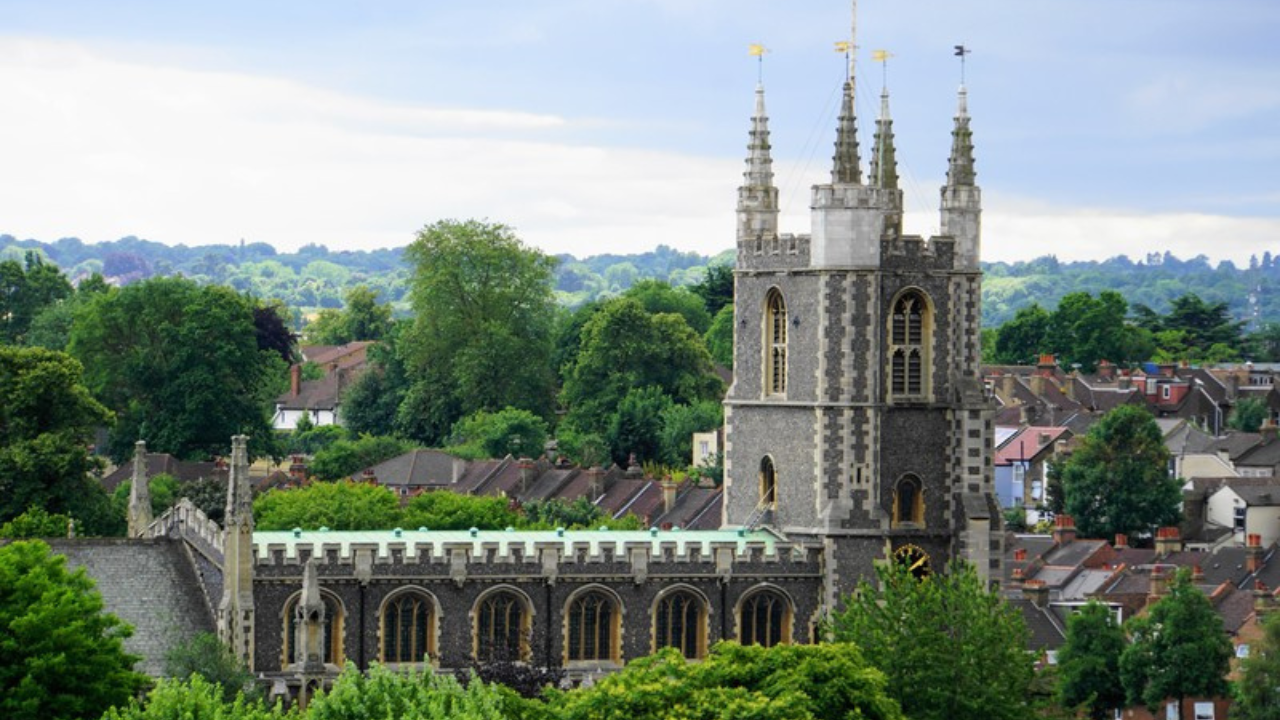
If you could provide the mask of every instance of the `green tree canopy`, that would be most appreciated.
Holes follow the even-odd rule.
[[[364,435],[354,440],[336,439],[315,452],[308,469],[311,475],[323,481],[334,481],[352,477],[363,470],[405,453],[412,449],[412,443],[393,437]]]
[[[1049,347],[1048,337],[1051,318],[1050,313],[1034,301],[1031,305],[1018,309],[1013,318],[999,327],[996,333],[994,364],[1032,365],[1036,363],[1041,353],[1046,352]]]
[[[305,716],[295,709],[287,711],[279,707],[270,708],[257,699],[248,699],[242,695],[228,700],[223,686],[209,680],[198,673],[180,678],[161,679],[153,689],[142,698],[132,698],[128,704],[108,709],[101,720],[301,720]]]
[[[69,515],[49,513],[39,506],[32,506],[22,513],[0,526],[0,538],[9,539],[33,539],[63,537],[67,535],[72,519]]]
[[[98,295],[77,313],[68,350],[84,364],[87,385],[100,400],[117,413],[118,420],[110,439],[111,456],[119,463],[131,455],[136,440],[145,439],[150,449],[188,459],[225,454],[231,435],[249,434],[254,454],[266,454],[272,439],[267,410],[286,368],[276,351],[259,349],[253,301],[226,287],[202,286],[183,278],[157,278]]]
[[[404,253],[413,270],[412,300],[416,318],[399,347],[413,385],[398,410],[402,431],[423,442],[437,445],[459,418],[479,410],[497,411],[509,406],[546,416],[551,410],[553,375],[550,365],[554,303],[551,281],[555,260],[523,244],[507,226],[472,220],[462,222],[446,220],[425,227]]]
[[[52,554],[48,546],[41,541],[21,541],[0,547],[0,653],[0,715],[9,720],[32,720],[96,718],[107,708],[127,702],[148,680],[131,669],[139,658],[125,653],[123,643],[132,630],[113,615],[103,612],[103,601],[83,569],[68,573],[63,556]]]
[[[508,407],[496,412],[478,411],[458,421],[450,434],[450,452],[474,459],[487,458],[502,458],[510,455],[517,458],[525,456],[535,458],[543,454],[549,432],[546,422],[540,417],[526,410]]]
[[[1212,697],[1225,695],[1228,689],[1226,675],[1230,668],[1231,644],[1223,628],[1221,620],[1206,596],[1192,582],[1189,568],[1178,569],[1168,589],[1168,594],[1161,598],[1144,614],[1132,618],[1125,626],[1132,641],[1120,657],[1120,671],[1128,702],[1135,704],[1141,702],[1154,709],[1169,699],[1177,700],[1181,716],[1183,699],[1187,697]]]
[[[621,295],[635,300],[651,314],[672,313],[680,315],[693,330],[699,334],[705,333],[710,326],[711,316],[701,297],[688,289],[676,288],[661,280],[645,279],[637,282]]]
[[[391,306],[377,302],[380,291],[362,284],[349,287],[344,295],[344,308],[340,310],[331,308],[322,309],[314,320],[305,327],[308,343],[322,345],[340,345],[355,341],[380,341],[387,335],[391,325]]]
[[[401,517],[399,499],[394,492],[382,486],[346,481],[332,482],[315,482],[301,488],[270,490],[254,499],[253,508],[256,528],[265,531],[284,531],[296,528],[315,530],[324,527],[334,530],[389,530],[399,525]]]
[[[724,385],[713,372],[710,357],[700,336],[691,329],[681,316],[667,313],[651,314],[632,298],[618,298],[607,303],[591,317],[583,328],[581,349],[567,373],[561,398],[569,408],[566,422],[579,431],[602,436],[606,434],[623,398],[635,388],[655,387],[676,403],[687,404],[701,400],[719,399]]]
[[[83,383],[82,366],[64,353],[44,349],[0,346],[0,522],[8,521],[32,507],[73,516],[86,524],[90,533],[103,533],[110,520],[106,493],[89,472],[96,466],[86,451],[96,428],[110,422],[112,414],[92,397]]]
[[[1236,697],[1231,714],[1232,720],[1280,720],[1280,613],[1273,612],[1259,617],[1264,634],[1258,642],[1251,643],[1248,656],[1240,665],[1241,676],[1236,685]]]
[[[553,691],[547,700],[555,717],[567,720],[664,720],[671,718],[782,720],[899,720],[905,716],[886,689],[884,677],[853,644],[783,645],[767,648],[719,642],[702,662],[690,663],[677,651],[668,648],[652,656],[632,661],[622,671],[603,678],[592,687],[565,692]]]
[[[1073,516],[1081,535],[1092,538],[1109,538],[1120,532],[1134,537],[1150,534],[1158,527],[1177,523],[1181,516],[1181,493],[1179,481],[1169,475],[1169,453],[1153,417],[1142,406],[1122,405],[1104,415],[1088,432],[1065,461],[1050,467],[1050,480],[1060,482],[1065,513]]]
[[[1257,432],[1268,418],[1270,412],[1265,400],[1258,398],[1246,397],[1238,400],[1228,416],[1227,425],[1232,428],[1246,432]]]
[[[718,262],[713,262],[707,266],[703,279],[690,287],[691,291],[702,298],[707,311],[711,316],[717,316],[725,306],[733,305],[734,300],[734,282],[733,267],[729,264]]]
[[[196,677],[220,687],[225,702],[233,703],[238,695],[246,695],[253,698],[259,697],[261,693],[255,683],[255,676],[238,656],[212,632],[200,632],[173,646],[164,655],[164,671],[167,676],[180,679]],[[199,690],[193,686],[192,691],[199,695]]]
[[[724,306],[716,313],[709,328],[704,336],[704,341],[713,360],[717,363],[727,368],[733,368],[733,358],[734,306],[730,304]]]
[[[404,526],[412,528],[426,527],[432,530],[465,530],[473,527],[486,530],[497,530],[519,525],[520,518],[507,499],[501,497],[464,495],[447,491],[426,492],[412,498],[404,513]]]
[[[14,260],[0,260],[0,344],[22,344],[26,342],[27,333],[33,321],[41,311],[72,295],[72,286],[57,266],[46,263],[37,252],[28,251],[25,256],[25,262],[21,264]]]
[[[835,614],[830,630],[837,641],[858,643],[869,660],[888,677],[887,693],[901,704],[904,714],[914,720],[1022,720],[1028,716],[1027,695],[1033,672],[1030,654],[1026,653],[1027,630],[1019,613],[988,588],[972,567],[962,563],[943,573],[933,573],[918,579],[904,563],[892,562],[877,567],[878,587],[864,580],[854,594],[845,599],[845,609]]]
[[[1127,644],[1125,635],[1108,607],[1092,600],[1068,619],[1065,643],[1058,653],[1058,697],[1063,707],[1084,709],[1092,720],[1107,720],[1115,709],[1125,707],[1125,692],[1120,678],[1119,659]]]

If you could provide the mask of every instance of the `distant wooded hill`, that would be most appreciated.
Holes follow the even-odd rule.
[[[262,242],[191,247],[181,245],[171,246],[130,236],[114,241],[88,244],[71,237],[49,243],[0,235],[0,259],[21,259],[27,251],[35,251],[64,270],[73,281],[97,271],[120,285],[154,275],[180,274],[205,282],[226,284],[259,297],[280,300],[299,314],[340,307],[346,289],[357,284],[367,285],[399,311],[407,310],[408,274],[399,248],[364,251],[333,250],[311,243],[292,253],[281,252]],[[1184,261],[1168,253],[1150,255],[1136,262],[1122,255],[1105,261],[1060,262],[1051,255],[1020,263],[984,263],[983,326],[997,327],[1033,301],[1051,309],[1068,292],[1120,291],[1132,307],[1138,303],[1164,313],[1172,299],[1191,292],[1210,303],[1226,302],[1235,318],[1248,321],[1251,329],[1268,322],[1280,322],[1280,259],[1265,251],[1242,269],[1227,261],[1212,265],[1204,255]],[[633,254],[606,254],[579,259],[569,255],[558,255],[557,296],[569,307],[618,294],[640,279],[657,278],[678,286],[699,282],[709,264],[733,264],[733,250],[709,257],[660,245],[652,251]]]

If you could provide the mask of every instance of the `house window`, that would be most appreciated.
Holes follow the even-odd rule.
[[[1166,400],[1170,398],[1171,394],[1171,389],[1168,384],[1161,386],[1161,397]]]
[[[526,604],[520,596],[509,590],[497,590],[486,595],[478,602],[475,631],[475,654],[478,660],[489,662],[502,661],[522,661],[527,655],[528,645],[527,638],[530,625],[530,619]]]
[[[323,660],[326,664],[341,665],[343,660],[342,645],[343,611],[339,600],[322,589],[321,596],[325,609],[325,624]],[[301,594],[297,593],[286,602],[284,609],[284,635],[282,645],[281,665],[284,667],[301,660],[294,657],[298,627],[296,615],[296,610]]]
[[[612,596],[601,590],[587,590],[571,600],[567,614],[568,624],[566,648],[569,661],[600,661],[617,662],[619,612]]]
[[[673,646],[687,659],[701,659],[705,654],[706,617],[704,604],[697,594],[689,590],[677,589],[667,593],[659,598],[655,614],[654,643],[654,651]]]
[[[761,460],[760,471],[760,504],[765,507],[770,509],[776,507],[776,474],[773,462],[771,457],[766,456]]]
[[[909,290],[901,295],[894,303],[889,327],[890,392],[894,397],[909,398],[921,398],[928,393],[926,370],[929,364],[929,346],[927,341],[929,336],[931,319],[927,297],[917,290]]]
[[[784,394],[786,390],[787,348],[787,311],[782,294],[774,287],[769,292],[766,298],[765,337],[766,367],[766,393],[772,395]]]
[[[1194,720],[1215,720],[1215,708],[1213,702],[1202,702],[1198,701],[1194,703]]]
[[[893,507],[892,519],[895,526],[905,524],[922,525],[924,521],[924,512],[923,489],[920,479],[912,475],[907,475],[898,480],[894,488]]]
[[[739,642],[744,645],[753,644],[769,647],[789,642],[791,635],[791,610],[789,601],[780,592],[770,589],[763,589],[753,593],[743,600],[740,612],[740,629]]]
[[[381,660],[385,663],[419,663],[428,661],[435,644],[435,619],[434,604],[429,596],[420,591],[408,590],[393,597],[387,602],[382,613]]]
[[[1233,529],[1237,532],[1241,532],[1245,531],[1247,507],[1245,506],[1238,506],[1234,508],[1234,518]]]

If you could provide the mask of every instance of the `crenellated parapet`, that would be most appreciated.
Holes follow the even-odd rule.
[[[806,268],[810,263],[811,251],[811,237],[806,234],[787,234],[739,239],[736,270],[759,270],[763,271]]]
[[[181,538],[207,555],[213,553],[217,561],[221,562],[224,550],[223,539],[223,529],[190,500],[184,497],[148,525],[144,537],[151,538],[162,537]]]
[[[926,240],[918,235],[904,235],[897,238],[886,238],[881,240],[882,267],[887,270],[899,269],[915,271],[955,271],[955,240],[948,236],[933,236]]]

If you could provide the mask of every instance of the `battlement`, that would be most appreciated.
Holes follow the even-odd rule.
[[[256,532],[253,537],[257,565],[289,565],[303,562],[310,557],[321,557],[331,564],[356,564],[359,560],[376,564],[450,564],[459,562],[489,564],[575,562],[580,564],[630,562],[804,562],[807,551],[765,531],[683,531],[679,530],[615,531],[519,531],[510,529],[503,531],[458,531],[402,530],[367,532],[327,531]]]
[[[881,252],[883,267],[888,268],[943,270],[953,270],[955,263],[955,239],[949,236],[932,236],[927,241],[919,235],[905,235],[895,238],[882,238],[881,243]]]
[[[799,268],[807,266],[810,258],[810,236],[806,234],[787,234],[770,237],[743,238],[739,240],[737,267],[741,269],[776,269]]]

